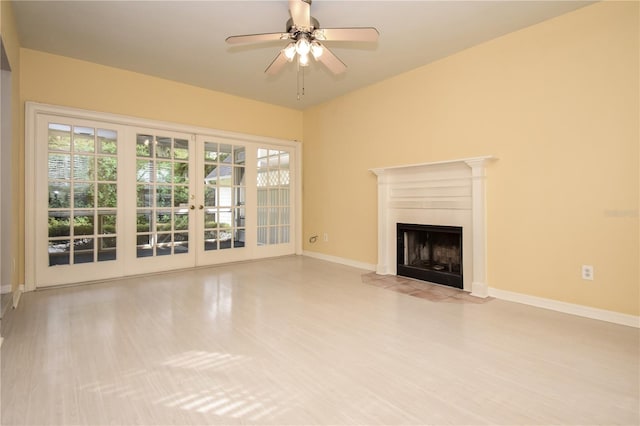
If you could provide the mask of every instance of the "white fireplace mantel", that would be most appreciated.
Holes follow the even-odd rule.
[[[378,260],[376,272],[382,275],[396,275],[396,223],[403,223],[458,226],[463,227],[463,271],[464,289],[479,297],[488,297],[488,285],[486,281],[486,228],[485,205],[485,165],[496,158],[492,156],[483,156],[455,160],[370,169],[378,178]]]

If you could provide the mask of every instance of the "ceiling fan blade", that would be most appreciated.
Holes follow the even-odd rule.
[[[290,33],[265,33],[261,34],[256,34],[240,35],[227,37],[225,41],[230,44],[235,44],[252,43],[272,41],[287,39],[290,37]]]
[[[284,51],[280,51],[280,52],[274,59],[271,63],[265,70],[264,72],[269,75],[276,75],[288,61],[287,57],[285,56]]]
[[[337,75],[342,73],[346,71],[347,67],[342,61],[325,46],[323,46],[323,54],[316,59],[325,65],[332,73]]]
[[[310,18],[310,6],[311,0],[289,0],[289,10],[294,24],[298,29],[305,28],[309,28],[311,19]]]
[[[376,28],[370,27],[360,27],[358,28],[328,28],[318,29],[313,32],[313,37],[319,40],[336,41],[354,41],[373,42],[377,41],[379,34]]]

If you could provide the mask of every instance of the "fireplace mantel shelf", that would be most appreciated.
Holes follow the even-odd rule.
[[[497,158],[490,155],[483,156],[464,158],[460,159],[448,160],[433,162],[412,164],[406,165],[383,167],[369,169],[373,174],[380,175],[387,171],[398,170],[403,169],[422,168],[426,167],[443,165],[459,163],[464,163],[468,164],[476,162],[482,162],[490,160],[497,160]]]
[[[488,297],[488,286],[486,279],[485,165],[498,158],[490,155],[426,163],[368,169],[378,177],[378,261],[376,272],[381,275],[397,275],[396,260],[396,223],[406,223],[463,227],[463,249],[464,277],[464,289],[479,297]]]

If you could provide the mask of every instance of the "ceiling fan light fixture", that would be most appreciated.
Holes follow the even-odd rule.
[[[309,42],[306,37],[301,37],[296,43],[296,52],[301,56],[306,55],[310,52],[311,46]]]
[[[283,52],[288,61],[291,62],[295,56],[296,54],[296,44],[292,42],[291,41],[283,50]]]
[[[322,55],[323,51],[323,47],[319,42],[315,41],[311,43],[311,47],[310,47],[312,55],[316,60]]]
[[[309,65],[309,57],[308,52],[307,54],[303,54],[299,55],[299,65],[303,67],[305,67]]]

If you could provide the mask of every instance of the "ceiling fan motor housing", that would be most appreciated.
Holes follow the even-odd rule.
[[[315,17],[310,17],[310,28],[307,29],[295,27],[292,17],[288,19],[286,25],[286,32],[292,34],[292,38],[296,38],[299,33],[304,32],[311,33],[315,29],[321,28],[319,22]]]

